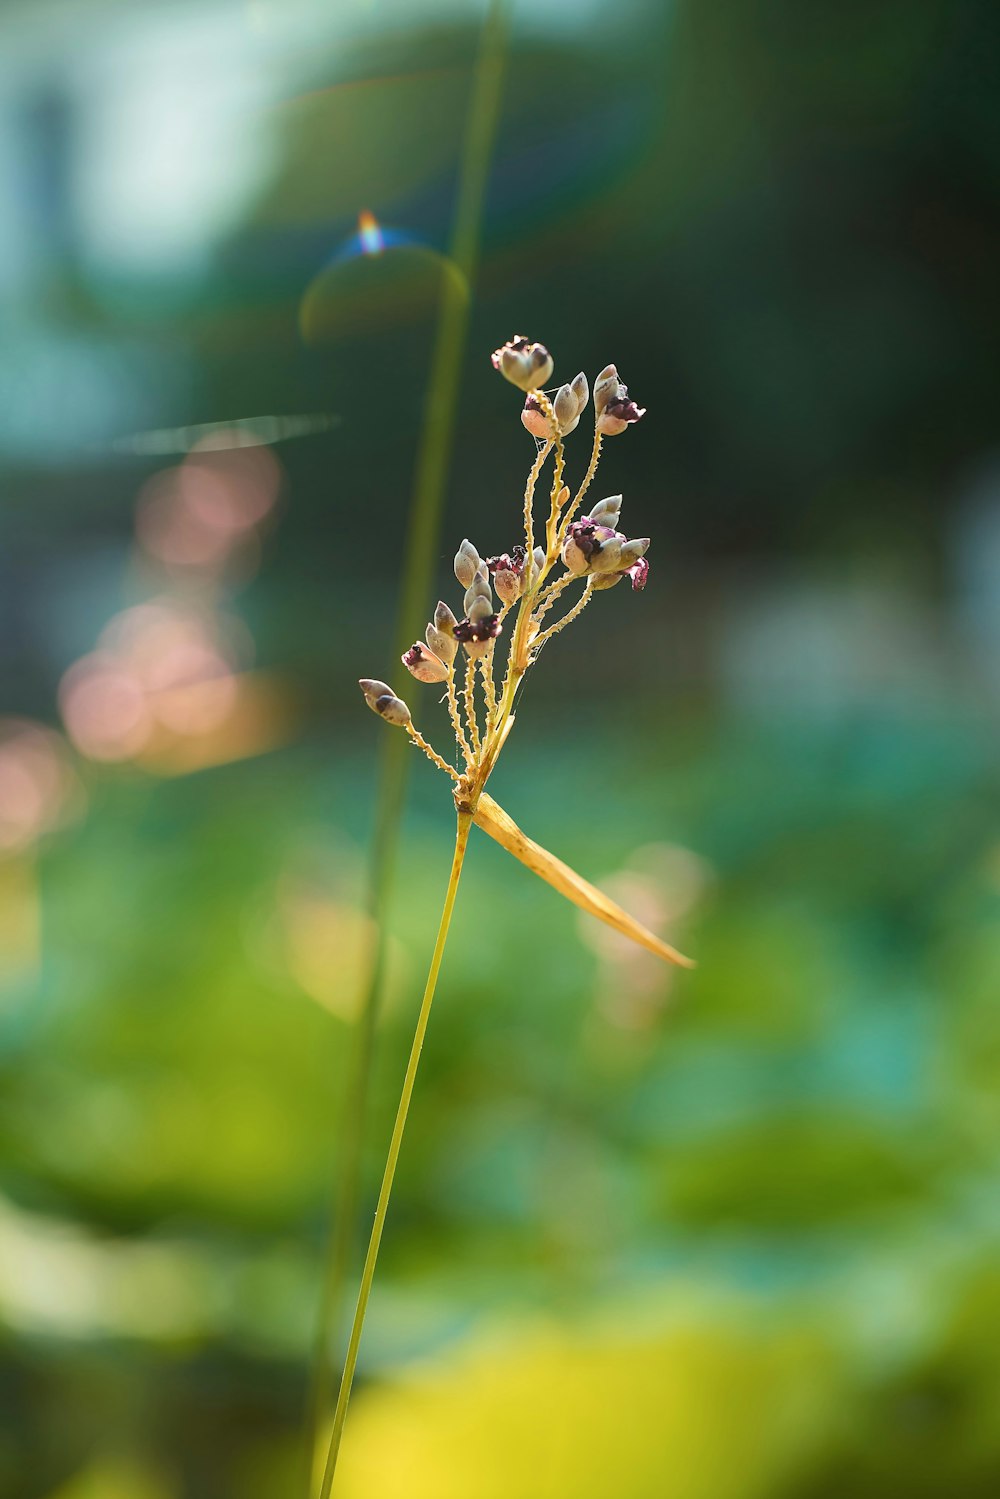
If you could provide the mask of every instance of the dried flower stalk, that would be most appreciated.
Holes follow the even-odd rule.
[[[492,354],[494,367],[527,395],[520,419],[539,445],[524,492],[524,539],[502,554],[483,559],[471,541],[463,540],[454,560],[455,578],[464,590],[462,618],[440,601],[424,635],[401,658],[416,681],[442,686],[458,752],[454,766],[414,727],[409,707],[383,682],[364,678],[360,684],[368,705],[387,723],[404,729],[418,748],[455,782],[453,793],[457,814],[456,842],[445,901],[392,1134],[345,1361],[320,1497],[330,1496],[380,1243],[411,1097],[470,832],[473,822],[567,899],[668,962],[691,968],[691,961],[648,930],[567,865],[529,838],[484,790],[514,723],[514,705],[520,685],[545,643],[577,619],[594,596],[628,578],[634,591],[643,590],[648,579],[648,537],[631,540],[618,530],[622,496],[603,499],[581,516],[580,509],[597,471],[604,439],[624,432],[646,413],[630,397],[613,364],[601,371],[593,385],[594,435],[588,468],[574,496],[564,482],[564,439],[574,431],[590,399],[590,386],[583,372],[550,394],[542,388],[551,377],[554,361],[546,348],[519,335]],[[542,545],[535,537],[535,491],[550,453],[554,464]],[[502,678],[498,679],[496,665],[502,639],[507,645]],[[543,621],[557,605],[569,603],[562,614],[543,628]],[[577,582],[583,586],[573,602],[564,597]],[[504,628],[507,615],[514,614],[513,629]]]

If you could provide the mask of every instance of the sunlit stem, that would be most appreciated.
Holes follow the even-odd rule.
[[[564,449],[557,420],[551,400],[542,390],[534,391],[534,397],[549,423],[551,434],[548,445],[555,447],[555,458],[550,500],[550,512],[546,525],[545,535],[547,559],[551,560],[553,543],[560,505],[563,501]]]
[[[569,525],[580,506],[597,472],[601,454],[603,435],[595,425],[594,441],[589,465],[577,493],[563,515],[558,534],[560,548],[565,539]]]
[[[396,633],[398,651],[418,627],[436,553],[441,511],[459,408],[458,393],[470,310],[474,304],[484,205],[499,120],[509,42],[511,0],[490,0],[484,17],[464,128],[448,254],[459,275],[443,281],[440,311],[429,378],[409,526],[405,580]],[[319,1433],[329,1407],[332,1381],[331,1348],[335,1328],[339,1326],[357,1225],[362,1169],[362,1149],[378,1011],[385,965],[385,920],[393,878],[409,756],[400,735],[385,735],[379,779],[378,811],[369,872],[366,906],[376,932],[369,973],[364,990],[338,1132],[338,1165],[331,1195],[330,1223],[304,1419],[302,1494],[314,1494],[313,1473]]]
[[[481,750],[481,742],[475,704],[475,671],[476,665],[474,656],[468,655],[463,693],[465,716],[472,745],[473,753],[473,761],[479,757]]]
[[[531,557],[534,545],[533,503],[536,484],[549,453],[554,444],[549,440],[539,449],[528,475],[524,496],[524,517],[525,539],[527,558]]]
[[[495,642],[491,642],[487,654],[480,660],[480,671],[483,679],[484,695],[487,713],[487,734],[488,734],[496,713],[497,701],[493,670],[493,661]]]
[[[577,575],[567,572],[545,588],[539,597],[538,604],[534,612],[535,621],[540,621],[553,605],[564,590],[575,580]]]
[[[458,743],[462,753],[467,768],[471,766],[473,761],[472,752],[461,717],[455,685],[454,668],[453,663],[449,668],[449,673],[447,681],[447,701],[449,713]]]
[[[539,649],[548,640],[557,634],[580,615],[592,596],[594,591],[591,579],[588,579],[586,587],[581,597],[573,607],[560,619],[548,629],[538,636],[534,643],[534,648]]]
[[[471,813],[459,811],[454,852],[445,900],[403,1083],[364,1263],[361,1280],[335,1412],[329,1449],[321,1487],[321,1499],[329,1499],[333,1485],[344,1426],[356,1368],[360,1342],[394,1178],[440,968],[445,948],[471,825]]]
[[[423,737],[411,722],[406,725],[407,732],[415,745],[420,748],[431,762],[444,771],[457,782],[461,779],[459,774]]]

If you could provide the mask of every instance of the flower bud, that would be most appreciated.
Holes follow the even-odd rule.
[[[492,612],[492,592],[487,573],[485,577],[478,571],[466,591],[463,602],[463,607],[468,615],[474,601],[483,600],[488,603],[490,612]]]
[[[524,391],[536,390],[545,385],[551,376],[553,368],[552,358],[547,349],[540,343],[532,343],[521,334],[516,336],[494,352],[491,357],[494,368],[500,371],[504,377]]]
[[[595,383],[594,398],[598,432],[604,435],[617,435],[625,430],[626,426],[637,422],[645,413],[645,408],[640,408],[628,396],[628,389],[620,380],[615,365],[609,365],[600,374]]]
[[[650,538],[643,538],[627,541],[622,545],[620,553],[620,565],[624,568],[630,567],[644,556],[650,544]]]
[[[594,399],[595,411],[599,417],[608,402],[617,392],[620,383],[617,370],[614,364],[609,364],[600,373],[595,380],[594,391]]]
[[[622,502],[622,495],[617,495],[602,500],[593,507],[589,514],[589,519],[599,525],[616,528],[620,517]]]
[[[552,424],[535,395],[530,393],[526,397],[524,408],[521,413],[521,422],[529,433],[538,440],[546,440],[552,437]]]
[[[400,658],[413,677],[422,682],[439,682],[447,680],[449,673],[447,665],[420,642],[415,642]],[[449,645],[455,645],[450,640]]]
[[[612,570],[619,565],[618,561],[621,543],[626,539],[610,527],[595,524],[591,519],[582,519],[570,525],[562,551],[562,559],[569,570],[580,577],[590,571]]]
[[[379,698],[374,705],[374,710],[388,723],[395,726],[406,727],[411,721],[410,711],[404,701],[390,694]]]
[[[508,568],[498,568],[494,576],[494,584],[497,594],[503,603],[508,606],[514,603],[521,594],[522,577],[515,572]]]
[[[595,592],[609,589],[620,583],[626,574],[621,571],[606,573],[593,573],[591,585]]]
[[[497,615],[490,612],[488,602],[481,598],[475,601],[468,617],[456,624],[456,637],[462,644],[470,657],[477,659],[485,655],[491,642],[502,633],[502,626]]]
[[[494,613],[491,599],[479,594],[472,600],[468,610],[468,618],[473,624],[477,624],[486,619],[490,618]]]
[[[623,550],[622,543],[616,536],[601,545],[591,558],[591,568],[594,573],[607,573],[621,568],[620,557]]]
[[[360,679],[359,683],[369,707],[387,722],[396,726],[406,726],[410,721],[410,712],[405,702],[395,696],[385,683],[372,679]]]
[[[590,558],[580,547],[574,537],[569,536],[564,543],[561,554],[564,564],[570,572],[578,576],[582,576],[588,572],[590,567]]]
[[[562,436],[566,436],[576,428],[589,396],[589,389],[586,377],[581,371],[571,383],[561,386],[552,403]]]
[[[433,620],[434,626],[445,635],[453,636],[455,627],[458,622],[454,614],[445,602],[439,601],[435,609]]]
[[[438,629],[433,623],[428,623],[425,632],[425,638],[428,648],[440,659],[448,665],[454,662],[458,647],[454,637]]]
[[[553,407],[561,435],[565,436],[572,432],[578,424],[579,418],[579,412],[576,400],[570,385],[563,385],[557,392],[553,402]]]
[[[454,560],[454,570],[457,581],[464,587],[468,587],[472,582],[480,563],[480,558],[476,548],[466,539],[463,540]]]
[[[524,546],[517,545],[512,548],[510,553],[505,553],[487,559],[487,567],[493,574],[493,583],[498,596],[505,605],[512,605],[522,592],[526,570],[526,551]]]
[[[646,408],[639,408],[634,401],[627,397],[627,389],[622,386],[623,396],[608,403],[598,421],[598,427],[603,436],[618,435],[624,431],[628,425],[636,423],[646,412]]]

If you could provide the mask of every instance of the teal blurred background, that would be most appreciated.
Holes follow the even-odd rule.
[[[482,836],[472,847],[394,1195],[337,1488],[349,1499],[803,1499],[995,1495],[1000,1489],[1000,1135],[1000,879],[999,10],[987,0],[877,0],[863,7],[775,0],[552,0],[514,7],[430,609],[463,534],[490,553],[514,543],[531,443],[487,354],[517,330],[548,343],[561,379],[614,361],[649,416],[606,450],[597,493],[625,492],[625,529],[652,538],[650,587],[604,595],[537,666],[492,790],[522,826],[700,962],[677,976],[600,932]],[[364,910],[382,728],[363,707],[354,679],[389,674],[436,317],[457,283],[446,253],[484,5],[458,0],[8,1],[0,14],[0,593],[3,700],[0,728],[0,1493],[22,1499],[266,1499],[300,1493],[298,1446],[351,1038],[373,936]],[[393,901],[365,1171],[368,1221],[450,858],[452,810],[443,779],[414,762]],[[445,749],[444,711],[414,683],[417,721]],[[571,473],[586,465],[586,433],[567,444]]]

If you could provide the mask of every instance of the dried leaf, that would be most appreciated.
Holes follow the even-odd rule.
[[[666,961],[688,968],[694,968],[694,962],[661,940],[567,865],[525,835],[502,808],[485,791],[480,797],[473,821],[509,852],[576,905]]]

